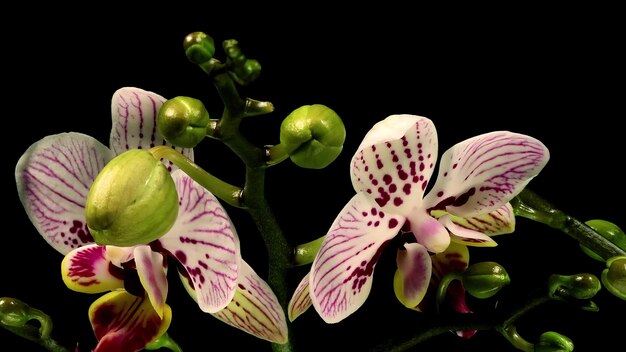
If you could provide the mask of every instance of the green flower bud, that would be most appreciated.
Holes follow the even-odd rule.
[[[304,168],[320,169],[327,166],[338,157],[342,150],[346,135],[345,127],[341,119],[332,109],[320,104],[301,106],[292,112],[283,120],[280,129],[280,141],[293,162],[297,165]]]
[[[39,337],[46,338],[50,335],[53,323],[48,315],[37,309],[30,307],[29,305],[18,299],[9,297],[0,297],[0,325],[12,331],[18,332],[22,329],[26,333],[28,328],[36,325],[29,325],[30,320],[37,320],[39,324]]]
[[[207,136],[207,130],[210,120],[209,114],[204,105],[200,100],[188,97],[176,97],[166,101],[159,110],[157,118],[157,124],[159,131],[167,141],[177,146],[185,148],[193,148]]]
[[[567,337],[556,332],[549,331],[542,334],[539,339],[538,343],[534,347],[534,352],[570,352],[574,350],[574,345],[571,339]]]
[[[194,32],[187,35],[184,40],[183,46],[187,57],[192,63],[200,65],[212,59],[215,52],[215,47],[213,39],[209,36],[202,32]]]
[[[626,250],[626,234],[616,225],[608,221],[598,219],[595,219],[584,222],[587,225],[611,242],[621,249]],[[604,262],[605,260],[604,258],[592,251],[592,250],[581,244],[580,247],[583,251],[585,253],[592,258],[599,261]]]
[[[510,283],[510,279],[505,269],[497,263],[493,262],[482,262],[471,265],[463,274],[462,279],[463,285],[468,293],[477,298],[482,299],[488,298],[493,296],[502,288]]]
[[[125,152],[112,159],[102,170],[96,178],[89,192],[85,209],[87,225],[96,243],[102,245],[131,246],[141,244],[146,244],[159,238],[171,228],[178,214],[178,197],[174,182],[165,166],[147,150],[132,149]]]
[[[603,270],[601,277],[602,281],[609,292],[622,300],[626,300],[626,256],[620,256],[611,258],[606,262],[607,268]]]
[[[554,274],[549,277],[548,284],[549,296],[554,299],[565,300],[572,298],[581,300],[586,299],[592,299],[602,287],[599,280],[595,275],[584,273],[566,276]]]

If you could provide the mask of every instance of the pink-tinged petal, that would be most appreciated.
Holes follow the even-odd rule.
[[[199,307],[205,312],[214,313],[225,307],[233,298],[237,285],[238,272],[241,260],[239,239],[235,229],[225,210],[215,196],[194,181],[181,170],[177,170],[172,173],[179,196],[179,215],[172,229],[159,240],[163,248],[171,253],[181,264],[185,268],[197,294]]]
[[[115,266],[106,258],[105,251],[105,247],[94,244],[90,244],[73,250],[65,256],[61,264],[62,278],[67,287],[75,291],[85,293],[100,293],[124,287],[123,272],[121,268]]]
[[[457,144],[445,152],[441,159],[437,181],[425,198],[424,203],[429,209],[445,210],[454,215],[465,217],[469,217],[490,212],[500,207],[509,201],[523,189],[543,168],[549,159],[548,149],[540,141],[525,135],[504,131],[499,131],[480,135]]]
[[[168,284],[163,259],[163,255],[157,252],[152,251],[150,247],[145,245],[135,247],[134,254],[137,272],[141,283],[144,288],[153,307],[159,317],[163,318],[163,314],[168,291]]]
[[[439,218],[439,222],[448,229],[452,241],[462,243],[469,246],[488,247],[494,247],[498,244],[490,237],[480,232],[455,224],[452,220],[451,216],[448,214]]]
[[[284,312],[279,303],[277,298],[267,283],[257,275],[254,271],[246,262],[242,260],[240,276],[237,291],[232,301],[223,309],[218,312],[213,314],[213,316],[230,325],[253,335],[261,339],[280,344],[288,342],[287,325]]]
[[[398,249],[396,262],[398,267],[394,277],[394,289],[396,296],[400,302],[408,308],[413,308],[417,307],[424,297],[428,289],[432,272],[432,265],[430,255],[424,246],[417,243],[404,244],[405,250]]]
[[[306,311],[312,304],[309,292],[309,280],[310,272],[306,274],[297,287],[288,305],[288,319],[292,322],[298,317]]]
[[[104,165],[114,157],[113,152],[92,137],[78,133],[63,133],[46,137],[31,145],[18,161],[15,172],[18,194],[28,216],[37,230],[51,246],[61,253],[66,255],[73,249],[94,241],[86,225],[84,208],[89,190],[94,180]]]
[[[448,230],[436,219],[424,212],[415,212],[409,219],[409,229],[414,234],[416,241],[426,247],[427,250],[431,252],[438,253],[443,251],[450,245],[450,235]]]
[[[351,161],[351,177],[353,186],[357,192],[365,192],[371,200],[376,202],[384,211],[407,216],[421,205],[424,192],[433,172],[437,157],[438,147],[437,133],[434,124],[428,118],[412,115],[392,115],[376,124],[367,134]]]
[[[117,155],[130,149],[148,149],[155,146],[166,145],[171,146],[176,150],[193,160],[193,149],[187,148],[173,147],[171,143],[166,142],[158,130],[156,123],[159,109],[166,99],[158,94],[138,88],[132,87],[125,87],[116,91],[113,95],[111,104],[112,120],[112,128],[110,136],[110,147]],[[170,170],[174,170],[178,168],[169,161],[164,161]]]
[[[397,234],[405,221],[404,217],[385,213],[378,207],[368,201],[366,196],[358,192],[343,209],[336,218],[324,240],[312,265],[310,280],[310,293],[313,305],[324,321],[331,323],[339,322],[357,310],[365,301],[369,294],[371,288],[373,271],[385,244]]]
[[[515,225],[516,223],[513,209],[510,203],[507,203],[499,208],[488,213],[465,218],[449,214],[450,218],[454,223],[465,228],[469,229],[491,236],[512,233],[515,229]],[[449,213],[442,211],[434,211],[430,213],[435,217],[438,218]]]
[[[89,309],[89,318],[95,335],[99,342],[93,352],[113,352],[126,351],[131,352],[143,350],[147,344],[155,340],[167,331],[171,322],[172,312],[169,306],[164,306],[163,319],[156,313],[147,297],[138,297],[130,294],[123,290],[118,290],[107,294],[101,297],[92,304]]]

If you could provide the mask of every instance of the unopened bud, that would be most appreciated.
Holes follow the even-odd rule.
[[[193,148],[207,136],[207,130],[210,120],[209,114],[204,105],[200,100],[188,97],[181,96],[165,101],[159,110],[157,118],[157,124],[159,131],[167,141],[177,146],[185,148]]]
[[[200,65],[212,59],[215,52],[215,47],[213,39],[209,36],[202,32],[194,32],[187,35],[184,40],[183,45],[187,57],[192,63]]]
[[[463,274],[462,279],[463,285],[467,292],[476,298],[483,299],[492,297],[504,287],[510,284],[510,279],[505,269],[497,263],[493,262],[482,262],[471,265]]]
[[[568,338],[568,337],[552,331],[549,331],[542,334],[539,339],[538,343],[534,345],[534,352],[572,352],[574,349],[574,345],[571,339]]]
[[[611,258],[606,262],[607,268],[603,270],[601,277],[603,283],[609,292],[610,291],[613,295],[626,301],[626,256],[619,256]]]

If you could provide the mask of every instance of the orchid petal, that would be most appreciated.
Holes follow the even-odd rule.
[[[442,155],[437,181],[426,197],[424,201],[428,208],[442,210],[458,216],[469,217],[490,212],[501,207],[515,196],[543,169],[549,158],[548,149],[539,141],[531,137],[506,131],[499,131],[485,134],[469,139],[454,146]]]
[[[163,263],[163,255],[157,252],[152,251],[150,247],[145,245],[135,247],[134,254],[137,272],[141,283],[145,290],[154,309],[161,319],[163,316],[165,303],[168,292],[168,284],[166,274]]]
[[[398,267],[394,277],[394,289],[396,296],[400,302],[408,308],[414,308],[422,301],[428,289],[431,277],[432,269],[431,257],[425,247],[418,243],[409,243],[404,245],[405,250],[398,250],[396,263]]]
[[[86,135],[72,132],[48,136],[31,145],[18,161],[15,172],[18,194],[29,218],[37,230],[51,246],[61,253],[66,255],[73,249],[94,241],[86,225],[84,208],[89,190],[94,180],[104,165],[114,157],[113,152],[95,139]]]
[[[312,304],[309,292],[309,282],[310,272],[308,272],[301,281],[297,287],[288,305],[288,319],[292,322],[298,317],[306,311]]]
[[[223,309],[213,314],[213,316],[230,325],[253,335],[261,339],[280,344],[288,342],[287,325],[284,312],[281,307],[276,296],[268,284],[256,274],[252,268],[244,261],[242,260],[240,276],[237,291],[231,302]]]
[[[384,245],[396,235],[405,221],[403,217],[384,213],[376,206],[372,205],[362,193],[357,193],[341,211],[335,220],[326,236],[312,265],[309,285],[312,302],[316,310],[327,323],[336,323],[347,317],[359,308],[365,301],[371,289],[373,271]]]
[[[353,186],[357,192],[364,192],[385,211],[396,214],[408,215],[421,205],[424,192],[433,172],[436,161],[438,144],[436,131],[433,123],[427,118],[411,115],[392,115],[376,124],[366,135],[357,152],[352,159],[351,176]]]
[[[172,173],[179,196],[179,215],[171,230],[159,240],[161,246],[175,257],[187,271],[198,297],[198,304],[204,312],[213,313],[223,309],[233,298],[237,285],[238,272],[241,259],[239,239],[235,229],[225,210],[215,196],[194,181],[180,169]]]
[[[110,148],[118,155],[130,149],[148,149],[156,146],[165,145],[170,146],[184,155],[193,160],[193,149],[187,148],[174,147],[171,143],[166,142],[158,130],[156,122],[159,110],[166,99],[159,95],[149,91],[133,87],[124,87],[116,91],[113,95],[111,104],[112,120],[112,128],[110,136]],[[177,168],[171,161],[166,161],[166,165],[171,172]]]
[[[487,235],[477,231],[463,227],[453,222],[451,216],[448,214],[439,218],[439,222],[447,228],[449,232],[452,241],[459,242],[468,245],[472,246],[485,247],[493,247],[497,246],[497,243]]]
[[[94,244],[89,244],[73,250],[65,256],[61,264],[62,278],[67,287],[75,291],[85,293],[100,293],[124,287],[123,274],[122,269],[115,266],[106,258],[105,251],[105,247]]]
[[[507,203],[499,208],[488,213],[466,218],[455,216],[450,214],[450,219],[456,224],[465,228],[480,232],[487,235],[492,236],[512,233],[515,229],[515,217],[511,203]],[[434,211],[430,213],[436,218],[439,218],[447,213],[444,211]]]
[[[140,351],[149,343],[155,340],[166,332],[171,322],[172,314],[170,307],[165,304],[162,318],[156,313],[148,299],[132,295],[122,290],[117,290],[109,293],[101,297],[92,304],[89,309],[89,318],[94,332],[99,342],[93,352]]]

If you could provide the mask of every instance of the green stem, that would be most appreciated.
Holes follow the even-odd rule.
[[[68,349],[58,344],[55,340],[50,337],[42,337],[40,334],[39,328],[29,325],[25,325],[18,328],[13,326],[1,325],[6,329],[21,337],[38,344],[43,347],[47,350],[53,352],[69,352]]]
[[[462,279],[462,274],[455,272],[450,272],[443,276],[437,288],[436,301],[436,311],[439,312],[440,310],[440,306],[444,303],[447,292],[449,286],[453,281]]]
[[[169,160],[177,166],[193,179],[216,196],[231,205],[237,207],[241,208],[240,200],[242,189],[227,183],[214,176],[207,172],[181,153],[167,146],[159,146],[149,149],[153,156],[158,159],[164,158]]]
[[[525,217],[542,223],[562,231],[572,237],[591,250],[602,257],[606,260],[615,256],[625,256],[626,252],[585,224],[556,208],[547,201],[529,189],[525,188],[522,192],[517,195],[511,202],[514,209],[515,215]]]
[[[233,81],[226,72],[213,76],[213,81],[224,104],[224,112],[217,126],[213,137],[219,139],[235,153],[243,162],[246,168],[246,174],[241,201],[243,206],[248,212],[255,223],[265,243],[268,253],[268,283],[275,293],[282,307],[286,312],[290,296],[287,278],[287,272],[291,265],[293,250],[287,241],[278,222],[266,200],[265,193],[265,176],[267,167],[265,149],[256,146],[240,133],[239,127],[243,118],[251,113],[250,100],[243,100],[240,96]],[[285,344],[271,344],[274,351],[288,352],[293,350],[293,336],[289,328],[289,341]],[[274,106],[262,105],[268,109]]]
[[[293,262],[295,266],[307,265],[312,263],[325,237],[325,235],[315,240],[296,246],[294,253],[294,258]]]
[[[285,160],[289,157],[289,154],[285,148],[283,144],[278,144],[271,146],[267,147],[266,151],[267,155],[267,162],[268,166],[272,166],[277,164]]]

